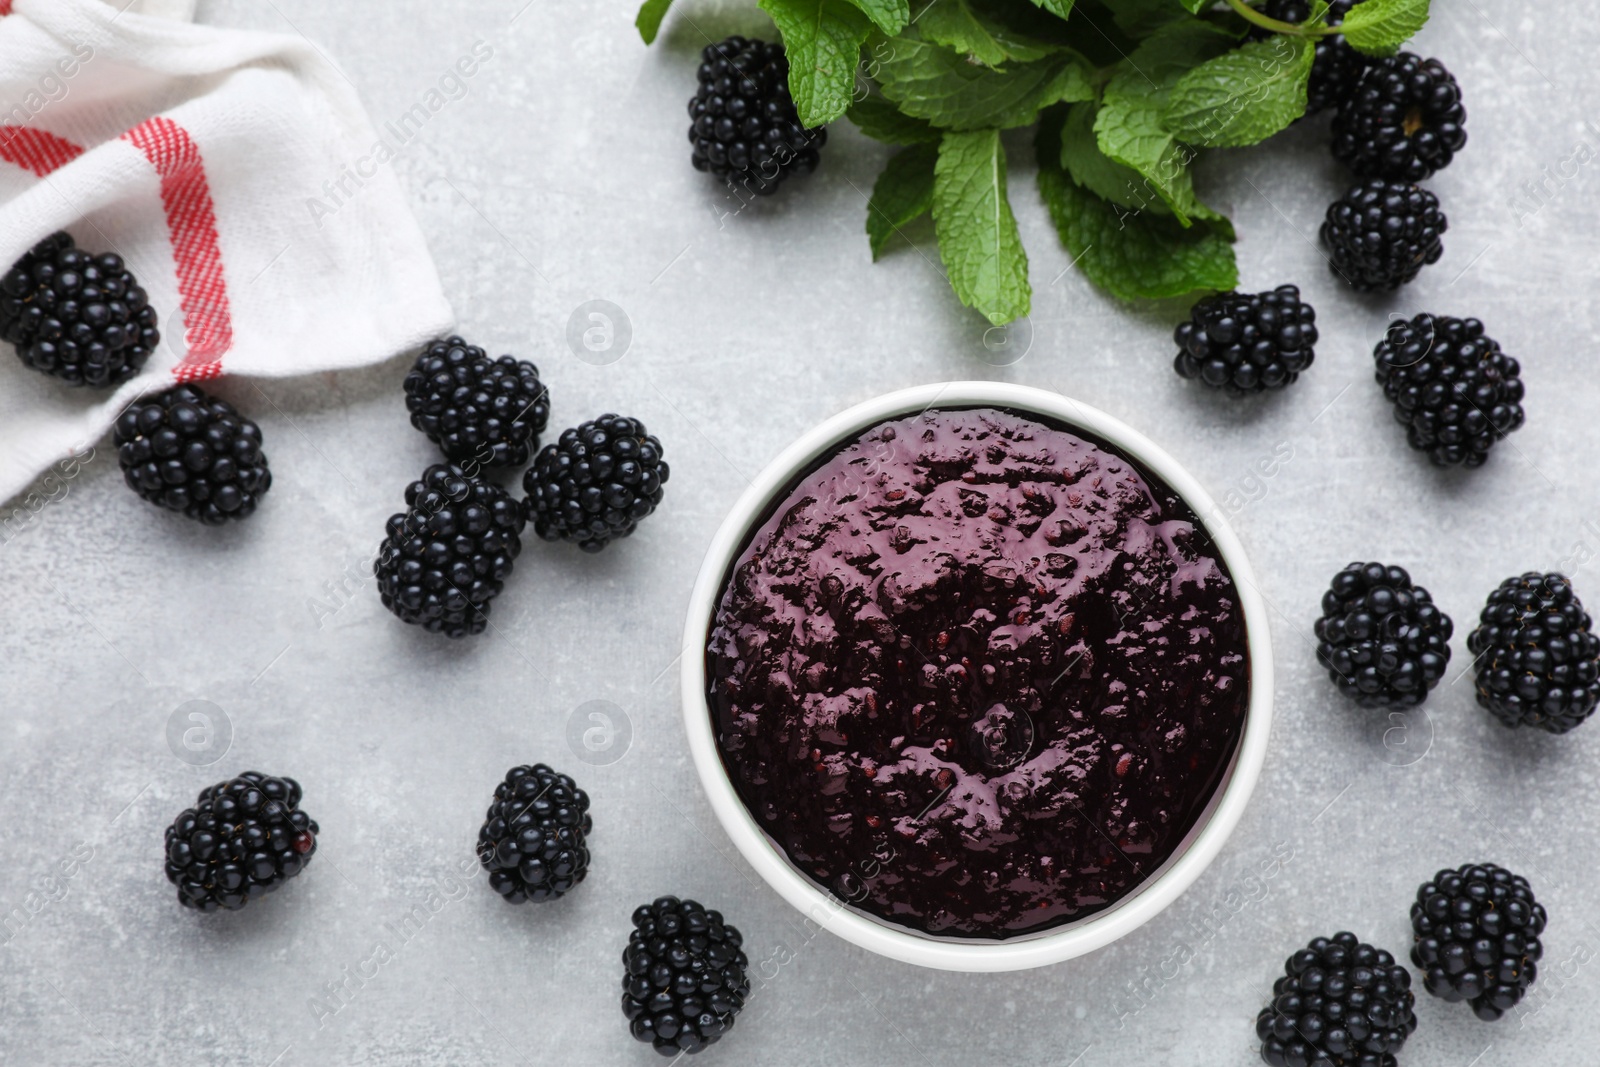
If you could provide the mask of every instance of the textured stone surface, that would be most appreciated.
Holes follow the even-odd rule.
[[[1315,125],[1207,163],[1201,188],[1236,217],[1246,286],[1299,282],[1320,312],[1319,361],[1288,394],[1242,404],[1200,392],[1171,373],[1173,311],[1125,308],[1089,289],[1047,229],[1023,138],[1013,138],[1012,195],[1031,256],[1035,315],[1002,368],[944,285],[931,244],[870,264],[861,219],[884,149],[840,126],[816,175],[746,210],[688,167],[684,111],[701,36],[762,27],[753,5],[689,3],[648,52],[632,32],[632,4],[465,0],[380,4],[201,0],[203,20],[307,35],[343,64],[380,124],[405,112],[480,38],[495,52],[397,160],[465,331],[485,347],[535,359],[553,390],[553,428],[615,409],[642,418],[663,440],[674,471],[664,507],[634,538],[595,557],[531,542],[483,640],[451,644],[396,622],[360,574],[405,486],[435,455],[404,418],[402,364],[289,383],[227,382],[223,392],[263,423],[276,484],[251,523],[217,532],[157,511],[123,488],[108,448],[0,552],[7,616],[0,633],[0,916],[18,916],[0,935],[0,1063],[23,1065],[656,1063],[628,1037],[618,1006],[621,951],[635,904],[671,891],[723,908],[746,933],[759,988],[732,1035],[708,1055],[720,1063],[1202,1065],[1253,1062],[1252,1020],[1286,954],[1312,936],[1344,928],[1403,953],[1414,887],[1438,867],[1485,857],[1526,873],[1551,913],[1543,975],[1524,1015],[1491,1026],[1424,996],[1407,1067],[1587,1064],[1600,1033],[1596,856],[1600,724],[1561,738],[1507,733],[1474,705],[1468,679],[1445,685],[1407,725],[1345,706],[1315,666],[1309,630],[1325,580],[1351,559],[1404,563],[1457,621],[1452,679],[1465,668],[1464,637],[1485,595],[1507,574],[1566,561],[1580,594],[1599,604],[1600,507],[1592,490],[1600,440],[1594,406],[1594,164],[1532,201],[1520,189],[1562,166],[1593,112],[1600,33],[1576,0],[1441,2],[1421,47],[1449,63],[1464,83],[1472,143],[1433,183],[1453,221],[1443,261],[1397,298],[1359,299],[1335,287],[1311,239],[1324,206],[1344,185]],[[1279,711],[1266,773],[1240,827],[1214,866],[1168,911],[1114,947],[1041,972],[987,977],[920,971],[805,931],[735,854],[702,799],[678,720],[675,665],[683,608],[704,546],[746,480],[798,433],[848,404],[900,386],[971,376],[1056,388],[1126,419],[1171,449],[1230,507],[1274,609]],[[1438,473],[1406,448],[1369,371],[1369,351],[1392,313],[1477,314],[1526,369],[1529,421],[1479,472]],[[220,919],[182,913],[160,872],[161,829],[206,783],[250,767],[298,776],[324,835],[308,873],[269,901]],[[593,875],[558,905],[511,909],[486,888],[469,851],[495,782],[512,763],[542,759],[572,772],[594,798]],[[615,363],[579,360],[565,339],[573,310],[597,298],[626,310],[632,341]],[[168,718],[196,699],[231,724],[231,749],[209,768],[186,765],[168,748]],[[587,767],[566,740],[573,712],[581,735],[595,700],[632,728],[625,755]]]

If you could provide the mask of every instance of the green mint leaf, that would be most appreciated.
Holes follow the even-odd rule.
[[[882,142],[899,145],[938,143],[941,133],[924,120],[908,116],[899,111],[895,104],[880,94],[872,93],[855,100],[845,114],[865,135]]]
[[[1039,190],[1062,242],[1080,270],[1097,286],[1125,300],[1176,297],[1200,291],[1220,291],[1234,288],[1239,280],[1227,226],[1198,225],[1186,230],[1170,218],[1126,208],[1110,202],[1077,185],[1061,166],[1059,139],[1047,123],[1041,125],[1036,139]]]
[[[658,35],[661,24],[673,0],[644,0],[637,13],[635,24],[645,44],[652,44]]]
[[[1224,28],[1208,22],[1186,19],[1160,27],[1155,31],[1125,60],[1117,65],[1105,89],[1106,99],[1120,98],[1164,107],[1170,92],[1180,79],[1192,69],[1226,53],[1238,43],[1238,36]]]
[[[1059,17],[1064,20],[1069,18],[1074,5],[1075,0],[1032,0],[1036,6]]]
[[[1098,146],[1109,158],[1135,170],[1140,177],[1139,188],[1142,193],[1159,197],[1185,227],[1195,218],[1215,218],[1214,214],[1199,201],[1193,189],[1190,167],[1197,154],[1194,149],[1179,142],[1160,125],[1160,112],[1147,108],[1121,110],[1108,106],[1097,116],[1095,130]]]
[[[871,28],[871,21],[856,7],[844,0],[758,0],[759,6],[771,16],[781,32],[790,68],[789,84],[801,124],[811,129],[823,125],[843,115],[851,101],[861,48]]]
[[[1164,25],[1184,17],[1186,4],[1177,0],[1117,0],[1109,4],[1118,27],[1126,34],[1135,38],[1142,38]]]
[[[1231,33],[1206,23],[1185,20],[1157,31],[1119,66],[1108,83],[1094,125],[1098,148],[1108,159],[1133,169],[1141,176],[1137,195],[1147,200],[1153,191],[1185,227],[1195,218],[1216,219],[1216,214],[1199,202],[1194,193],[1189,167],[1197,153],[1177,140],[1162,121],[1172,89],[1194,67],[1229,51],[1236,39]]]
[[[868,207],[866,227],[873,260],[879,259],[887,242],[904,227],[932,209],[935,183],[935,166],[939,152],[935,145],[921,144],[903,150],[891,157],[875,183]]]
[[[867,15],[874,25],[886,35],[892,37],[902,31],[910,20],[909,0],[850,0],[851,4]]]
[[[1031,294],[1026,257],[1006,191],[1006,163],[998,129],[945,133],[940,143],[936,166],[932,209],[941,256],[952,286],[962,303],[979,311],[993,324],[999,325],[1028,314]]]
[[[1009,61],[1030,62],[1040,59],[1060,50],[1058,45],[1033,38],[1004,26],[991,13],[991,7],[972,0],[934,0],[917,16],[917,32],[922,39],[968,55],[988,67],[998,67]]]
[[[1107,156],[1098,145],[1094,127],[1098,109],[1093,103],[1079,103],[1071,106],[1062,125],[1060,161],[1076,183],[1101,197],[1126,207],[1145,208],[1164,214],[1171,213],[1165,201],[1152,190],[1151,183],[1138,171]]]
[[[1392,55],[1424,26],[1430,15],[1430,0],[1366,0],[1350,10],[1339,28],[1350,45],[1360,51],[1374,55]]]
[[[1192,14],[1198,14],[1207,7],[1211,6],[1214,0],[1178,0],[1182,7]]]
[[[907,114],[946,129],[965,130],[1018,127],[1032,123],[1040,109],[1055,102],[1092,99],[1094,92],[1079,58],[1069,53],[996,71],[972,62],[954,51],[913,38],[903,37],[892,40],[890,53],[877,62],[877,76],[882,92]]]
[[[1309,38],[1275,35],[1268,39],[1250,42],[1187,73],[1174,88],[1163,116],[1165,128],[1187,143],[1209,147],[1235,147],[1255,144],[1283,129],[1305,113],[1309,78],[1314,56],[1314,42]]]

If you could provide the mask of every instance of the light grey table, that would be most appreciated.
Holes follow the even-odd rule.
[[[1300,282],[1318,308],[1324,336],[1315,367],[1286,395],[1242,404],[1200,393],[1170,372],[1172,315],[1119,307],[1071,270],[1034,195],[1028,145],[1017,140],[1011,192],[1033,263],[1032,345],[1014,366],[993,366],[976,318],[958,308],[928,246],[869,263],[862,211],[886,149],[838,126],[818,174],[747,210],[689,167],[684,111],[701,40],[680,13],[654,50],[637,41],[631,3],[464,0],[392,4],[201,0],[202,20],[307,35],[348,70],[378,123],[403,112],[480,39],[494,55],[396,162],[467,335],[541,365],[560,427],[614,409],[641,417],[663,440],[674,471],[662,512],[597,559],[531,538],[483,639],[450,644],[393,620],[360,574],[406,484],[435,454],[405,420],[402,364],[287,383],[228,382],[222,390],[263,423],[276,485],[253,521],[219,532],[158,512],[123,488],[109,448],[0,557],[6,623],[0,629],[0,914],[25,913],[0,935],[0,1064],[41,1065],[653,1063],[618,1012],[620,956],[634,905],[670,891],[725,909],[770,977],[707,1063],[1205,1065],[1257,1063],[1251,1023],[1286,955],[1312,936],[1345,928],[1404,953],[1411,894],[1436,867],[1489,858],[1526,872],[1551,913],[1543,975],[1525,1014],[1491,1026],[1427,996],[1402,1062],[1413,1067],[1589,1064],[1600,1035],[1597,724],[1563,738],[1506,732],[1475,706],[1469,680],[1453,680],[1404,724],[1344,705],[1316,666],[1308,632],[1327,578],[1352,558],[1405,563],[1457,621],[1453,678],[1465,667],[1464,638],[1487,592],[1505,575],[1599,554],[1595,166],[1525,199],[1582,137],[1599,146],[1600,28],[1577,0],[1441,0],[1420,44],[1456,70],[1470,105],[1471,146],[1434,184],[1452,219],[1444,260],[1395,300],[1361,301],[1335,286],[1310,238],[1343,181],[1314,125],[1206,164],[1203,191],[1237,218],[1245,286]],[[1145,429],[1228,501],[1274,608],[1278,713],[1265,774],[1242,823],[1216,863],[1177,903],[1134,935],[1091,956],[1041,971],[988,977],[921,971],[797,929],[792,911],[736,856],[701,796],[679,722],[676,669],[682,613],[704,546],[747,479],[801,431],[850,403],[905,385],[975,376],[1063,390]],[[1477,314],[1526,368],[1529,421],[1479,472],[1438,473],[1408,450],[1370,373],[1370,350],[1391,312]],[[182,912],[161,873],[161,830],[203,785],[249,767],[297,776],[323,832],[317,861],[274,899],[220,919]],[[538,759],[572,770],[594,799],[593,875],[555,906],[508,908],[464,867],[494,783],[510,764]],[[570,316],[595,298],[624,309],[632,338],[619,360],[579,359],[565,341]],[[229,751],[208,768],[183,763],[168,744],[168,720],[193,700],[229,732]],[[589,766],[567,740],[596,700],[630,735]],[[753,4],[684,4],[708,33],[760,30]],[[1600,608],[1600,565],[1575,568],[1578,591]]]

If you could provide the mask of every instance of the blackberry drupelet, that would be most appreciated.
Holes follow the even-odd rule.
[[[1523,389],[1518,361],[1504,353],[1495,340],[1485,336],[1480,320],[1420,314],[1407,321],[1395,322],[1374,350],[1377,379],[1394,408],[1397,421],[1406,426],[1410,447],[1426,453],[1435,465],[1477,467],[1484,463],[1493,445],[1524,424]]]
[[[1428,992],[1449,1002],[1467,1001],[1478,1018],[1493,1022],[1521,1001],[1537,977],[1537,962],[1542,956],[1540,937],[1548,918],[1544,907],[1536,902],[1528,880],[1494,864],[1466,864],[1455,870],[1442,870],[1420,887],[1410,913],[1414,932],[1413,963],[1425,972],[1424,986]]]
[[[431,465],[419,480],[408,485],[405,495],[408,511],[392,515],[373,567],[383,605],[404,621],[455,638],[485,630],[491,600],[500,593],[521,549],[520,534],[526,522],[522,505],[503,488],[468,477],[457,465]]]
[[[92,255],[75,247],[71,235],[60,231],[41,241],[0,278],[0,338],[14,345],[24,364],[74,385],[107,386],[119,384],[137,375],[160,340],[157,314],[141,286],[117,254]]]
[[[549,418],[549,396],[535,365],[506,354],[491,360],[482,348],[467,344],[460,336],[432,341],[423,351],[403,383],[412,422],[454,462],[479,467],[520,467],[526,465]]]
[[[1353,933],[1341,932],[1330,938],[1316,938],[1286,961],[1285,976],[1276,981],[1273,1001],[1257,1015],[1256,1028],[1263,1060],[1272,1067],[1396,1067],[1396,1054],[1417,1026],[1409,972],[1388,952],[1360,942]]]
[[[165,833],[166,876],[177,888],[180,904],[205,912],[240,909],[251,900],[272,892],[304,869],[316,850],[317,823],[298,807],[302,790],[295,779],[250,771],[202,790],[194,807],[182,811]]]
[[[477,852],[482,866],[490,872],[489,885],[509,903],[540,902],[557,899],[585,878],[590,856],[584,841],[592,829],[589,796],[569,777],[541,764],[513,767],[499,783],[480,832]]]
[[[212,526],[250,516],[272,483],[259,426],[222,399],[209,395],[195,385],[184,385],[135,401],[119,416],[113,433],[126,483],[147,500]]]
[[[665,896],[635,910],[632,919],[634,927],[622,957],[624,965],[622,1008],[634,1037],[668,1056],[699,1053],[732,1028],[750,990],[740,932],[714,910],[707,910],[694,901]]]
[[[661,501],[671,469],[663,459],[661,443],[636,419],[610,414],[563,432],[555,444],[546,445],[524,477],[528,511],[538,535],[546,541],[575,541],[583,551],[598,552],[613,539],[631,535],[639,521],[651,514]]]
[[[1314,114],[1336,106],[1354,92],[1355,84],[1371,60],[1350,46],[1342,35],[1317,38],[1313,65],[1308,88],[1307,114]],[[1311,0],[1268,0],[1260,8],[1261,12],[1271,18],[1298,25],[1310,18]],[[1329,26],[1339,26],[1350,10],[1363,0],[1331,0],[1324,22]]]
[[[1318,658],[1342,694],[1367,707],[1408,706],[1421,703],[1442,677],[1450,658],[1449,640],[1453,631],[1452,621],[1432,601],[1427,589],[1413,585],[1409,574],[1401,567],[1353,562],[1335,576],[1322,600],[1322,616],[1315,624]]]
[[[1467,648],[1475,658],[1477,702],[1508,727],[1536,727],[1559,735],[1589,719],[1600,702],[1600,637],[1591,632],[1592,622],[1566,576],[1556,573],[1531,572],[1505,580],[1489,597],[1478,626],[1468,637]]]
[[[1456,80],[1439,61],[1402,52],[1395,56],[1371,60],[1360,76],[1353,93],[1341,102],[1333,123],[1332,153],[1360,176],[1418,183],[1446,167],[1466,143],[1465,112]]]
[[[1437,262],[1443,251],[1442,237],[1449,225],[1435,195],[1413,184],[1373,179],[1357,185],[1329,207],[1320,236],[1330,255],[1330,268],[1358,291],[1392,290],[1413,280],[1424,266]]]
[[[1178,326],[1173,336],[1180,350],[1174,363],[1178,375],[1239,396],[1289,386],[1313,361],[1317,333],[1314,308],[1300,300],[1299,288],[1286,284],[1272,291],[1255,294],[1226,292],[1203,299],[1193,306],[1190,320]]]
[[[807,129],[800,122],[788,87],[788,62],[782,45],[732,36],[703,50],[698,74],[699,88],[688,104],[693,165],[733,184],[743,185],[756,195],[771,195],[790,174],[808,174],[815,170],[827,135],[824,128]]]

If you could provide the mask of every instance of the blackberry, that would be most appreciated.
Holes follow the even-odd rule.
[[[272,482],[259,426],[228,403],[190,384],[132,402],[117,419],[113,435],[125,481],[146,500],[212,526],[251,516]]]
[[[1542,956],[1541,934],[1548,920],[1545,908],[1536,902],[1528,880],[1494,864],[1465,864],[1455,870],[1442,870],[1420,888],[1410,911],[1414,935],[1412,962],[1425,972],[1424,987],[1431,994],[1452,1003],[1467,1001],[1480,1020],[1495,1021],[1522,999],[1537,977],[1537,962]]]
[[[1360,176],[1417,183],[1445,168],[1466,144],[1465,112],[1456,80],[1438,60],[1403,52],[1395,56],[1371,60],[1355,85],[1354,92],[1341,102],[1333,123],[1332,153]]]
[[[1353,933],[1342,932],[1330,938],[1318,937],[1286,960],[1285,976],[1276,981],[1273,1001],[1257,1015],[1256,1028],[1263,1060],[1272,1067],[1396,1067],[1396,1054],[1417,1026],[1409,972],[1388,952],[1360,942]]]
[[[696,94],[688,103],[693,166],[762,196],[773,194],[790,174],[809,174],[816,169],[827,134],[824,128],[807,129],[800,123],[788,84],[788,63],[782,45],[733,36],[703,49]]]
[[[404,621],[455,638],[485,630],[491,600],[500,593],[521,548],[520,534],[526,522],[522,505],[501,487],[471,478],[455,465],[438,464],[429,467],[404,493],[408,511],[392,515],[373,567],[383,605]]]
[[[715,1043],[732,1027],[750,990],[740,932],[714,910],[707,910],[695,901],[665,895],[633,912],[633,929],[622,957],[624,965],[622,1008],[634,1037],[665,1055],[694,1054]]]
[[[1413,280],[1424,266],[1437,262],[1443,251],[1442,236],[1449,226],[1435,195],[1413,184],[1373,179],[1356,185],[1329,207],[1320,236],[1329,253],[1331,270],[1359,291],[1393,290]]]
[[[315,853],[318,824],[298,808],[302,791],[295,779],[250,771],[202,790],[194,806],[183,811],[165,831],[165,869],[168,880],[177,886],[180,904],[205,912],[240,909],[252,900],[274,891],[301,872]]]
[[[613,539],[631,535],[639,521],[651,514],[660,502],[671,470],[662,457],[662,444],[637,419],[608,414],[563,432],[555,444],[546,445],[524,477],[528,511],[538,535],[546,541],[575,541],[583,551],[598,552]]]
[[[1499,343],[1485,335],[1481,321],[1425,314],[1393,324],[1375,348],[1376,377],[1394,408],[1397,421],[1406,426],[1410,447],[1426,453],[1435,465],[1477,467],[1485,462],[1493,445],[1524,424],[1523,389],[1518,361],[1502,352]]]
[[[490,872],[490,886],[509,903],[555,900],[584,880],[590,857],[584,841],[592,829],[589,796],[567,776],[541,764],[513,767],[497,787],[479,835],[477,851],[482,866]]]
[[[1180,349],[1175,361],[1176,372],[1183,377],[1238,395],[1282,388],[1292,383],[1313,361],[1317,333],[1314,308],[1300,300],[1298,287],[1285,284],[1272,291],[1255,294],[1228,292],[1202,299],[1192,308],[1190,320],[1178,326],[1173,336]]]
[[[1342,35],[1317,38],[1313,65],[1308,88],[1307,114],[1314,114],[1336,106],[1353,93],[1356,82],[1371,60],[1350,46]],[[1309,0],[1267,0],[1259,10],[1268,17],[1297,25],[1303,23],[1310,17],[1311,7]],[[1327,26],[1338,26],[1353,7],[1363,0],[1331,0],[1324,21]]]
[[[41,241],[0,278],[0,338],[14,345],[24,364],[74,385],[112,386],[133,378],[142,368],[160,340],[157,313],[121,257],[111,252],[95,256],[76,248],[72,236],[59,231]]]
[[[1453,632],[1452,620],[1433,603],[1427,589],[1413,585],[1409,574],[1401,567],[1356,562],[1336,574],[1322,600],[1323,615],[1315,624],[1318,662],[1328,670],[1341,693],[1365,707],[1408,706],[1421,703],[1441,679],[1450,658],[1449,640]]]
[[[1508,727],[1536,727],[1557,734],[1565,733],[1591,717],[1600,701],[1600,638],[1591,632],[1592,621],[1564,574],[1530,572],[1505,580],[1489,597],[1477,628],[1468,636],[1467,649],[1475,657],[1477,702]]]
[[[412,424],[437,445],[452,462],[480,467],[520,467],[526,465],[549,418],[548,389],[541,383],[536,365],[506,354],[491,360],[482,348],[467,344],[460,336],[432,341],[419,357],[403,383]]]

